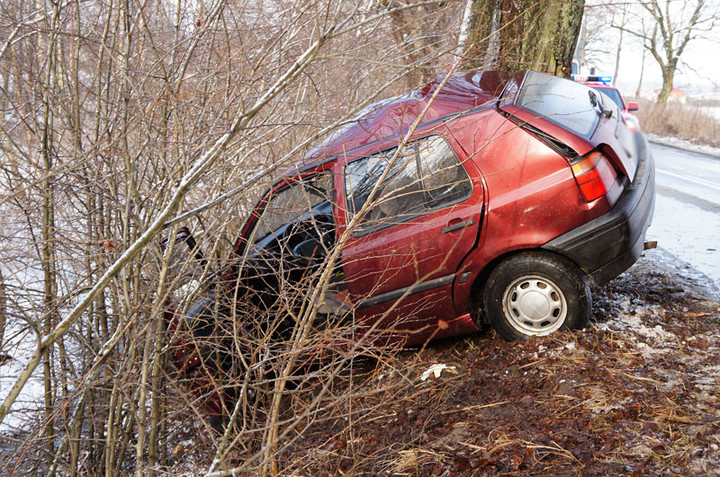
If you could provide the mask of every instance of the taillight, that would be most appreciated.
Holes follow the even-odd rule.
[[[617,174],[609,159],[599,152],[595,151],[578,159],[572,163],[572,170],[578,185],[585,200],[590,202],[606,195],[611,195],[610,200],[613,204],[620,192]],[[612,190],[613,194],[609,194]]]

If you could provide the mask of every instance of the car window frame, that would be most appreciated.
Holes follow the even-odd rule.
[[[363,226],[362,221],[352,233],[350,237],[359,238],[395,226],[402,225],[410,221],[437,211],[460,204],[473,196],[475,188],[473,177],[452,146],[452,142],[442,134],[435,132],[427,135],[414,138],[404,146],[407,147],[414,143],[421,141],[431,140],[436,137],[443,140],[452,154],[457,164],[465,173],[469,186],[467,194],[449,202],[445,202],[429,209],[424,209],[415,213],[408,213],[391,221],[379,222],[370,226]],[[385,154],[399,147],[395,145],[362,156],[347,162],[342,168],[342,183],[344,199],[346,226],[356,215],[355,205],[351,194],[348,188],[347,175],[347,168],[352,164],[379,154]],[[381,193],[375,200],[381,197]]]
[[[336,204],[334,177],[335,173],[332,168],[325,168],[313,171],[306,174],[301,174],[281,180],[282,185],[278,186],[277,182],[266,190],[258,206],[256,206],[253,212],[253,219],[243,235],[247,244],[250,245],[263,241],[274,232],[282,227],[295,221],[304,214],[298,216],[259,238],[255,237],[258,225],[264,216],[271,201],[280,194],[294,187],[303,186],[302,182],[311,182],[323,174],[328,175],[328,188],[326,192],[327,200],[330,204],[334,221],[336,221],[336,216],[335,212]],[[316,204],[307,211],[310,212],[325,201]]]

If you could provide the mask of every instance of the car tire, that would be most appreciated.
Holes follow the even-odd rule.
[[[554,255],[531,252],[514,256],[500,263],[491,273],[484,288],[483,303],[488,320],[501,337],[509,341],[528,338],[532,336],[544,336],[561,329],[579,329],[585,327],[589,320],[591,305],[591,296],[587,278],[572,262]]]

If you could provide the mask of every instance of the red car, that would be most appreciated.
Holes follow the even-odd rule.
[[[628,128],[619,107],[589,87],[565,79],[529,71],[510,75],[491,71],[454,74],[441,89],[442,77],[415,92],[375,104],[312,151],[303,163],[289,170],[264,193],[242,229],[218,286],[196,295],[187,311],[172,318],[174,331],[181,322],[198,335],[206,333],[215,313],[230,313],[239,304],[251,303],[271,311],[288,298],[292,285],[328,269],[332,280],[325,300],[318,310],[324,320],[342,314],[351,324],[353,337],[366,337],[369,330],[407,345],[473,331],[489,322],[505,340],[521,339],[587,325],[591,307],[590,282],[605,283],[631,266],[644,250],[644,237],[654,209],[654,165],[644,136]],[[193,368],[181,346],[175,357],[188,369]],[[314,288],[296,295],[307,301]]]
[[[573,75],[572,78],[575,81],[580,82],[607,95],[618,106],[627,125],[631,130],[636,131],[640,130],[639,122],[636,116],[632,113],[638,110],[639,106],[637,102],[626,102],[618,89],[611,84],[613,78],[609,76],[585,76]]]

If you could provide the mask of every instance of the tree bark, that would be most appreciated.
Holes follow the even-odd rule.
[[[473,40],[467,50],[467,65],[471,67],[484,66],[489,61],[477,61],[481,58],[487,60],[489,52],[495,68],[511,72],[528,69],[566,77],[570,76],[572,59],[581,27],[584,4],[584,0],[570,2],[561,0],[553,0],[542,2],[531,0],[475,0],[471,20],[467,26],[470,30],[466,36]]]
[[[459,46],[464,50],[464,60],[463,67],[471,69],[482,69],[486,68],[495,61],[497,52],[498,26],[501,10],[501,0],[468,0],[470,11],[467,21],[460,27],[464,29],[461,33],[461,38],[466,38],[467,44]]]
[[[645,65],[646,53],[644,50],[643,52],[641,64],[640,75],[637,88],[635,94],[635,98],[639,98],[640,97],[643,80],[644,74]]]

